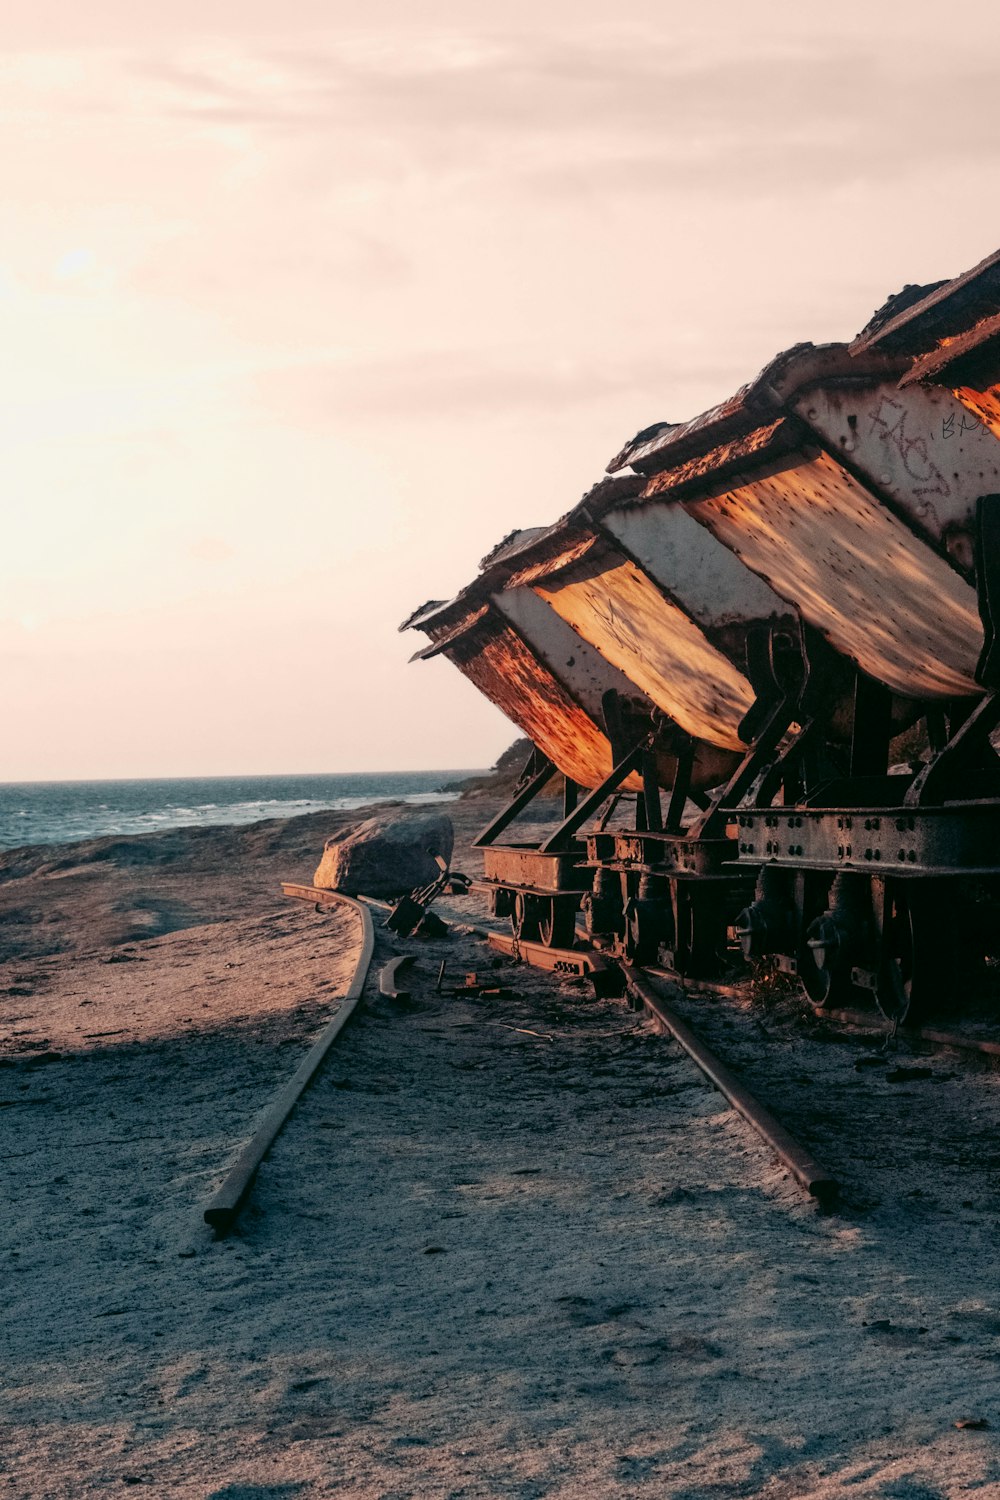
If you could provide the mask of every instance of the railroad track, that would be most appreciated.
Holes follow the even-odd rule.
[[[840,1186],[832,1174],[807,1151],[672,1008],[658,986],[681,984],[680,976],[660,968],[610,964],[606,958],[580,946],[564,950],[516,942],[505,934],[489,934],[490,945],[552,972],[590,974],[597,994],[613,993],[608,981],[608,969],[619,970],[625,988],[638,1007],[644,1009],[657,1029],[670,1035],[786,1167],[802,1188],[825,1206],[837,1197]],[[899,1025],[892,1029],[886,1021],[862,1011],[810,1005],[809,1009],[819,1020],[838,1022],[884,1040],[897,1036],[906,1042],[978,1056],[996,1065],[1000,1060],[1000,1042],[971,1037],[932,1027]],[[700,981],[684,988],[690,992],[735,999],[743,993],[739,985]]]
[[[674,1010],[664,989],[679,978],[660,968],[621,965],[587,947],[559,948],[517,941],[507,934],[492,932],[484,935],[492,949],[552,973],[589,978],[598,996],[627,994],[634,1008],[644,1010],[658,1030],[671,1036],[710,1082],[751,1127],[807,1193],[825,1207],[836,1199],[840,1186],[835,1178],[753,1094]],[[292,883],[282,883],[285,896],[315,905],[317,910],[347,905],[357,913],[362,926],[362,945],[352,979],[339,1008],[290,1079],[264,1107],[252,1137],[241,1147],[220,1185],[203,1211],[203,1218],[219,1238],[230,1232],[249,1196],[258,1168],[335,1044],[359,1009],[376,944],[370,904],[338,893]],[[899,1035],[908,1041],[979,1055],[995,1063],[1000,1057],[1000,1043],[931,1028],[900,1026]],[[861,1011],[810,1007],[817,1017],[885,1037],[886,1025]],[[380,979],[382,994],[402,993],[400,978],[412,959],[407,956],[393,958]],[[688,989],[731,999],[741,993],[737,986],[702,982]]]
[[[839,1186],[831,1174],[805,1150],[669,1007],[642,971],[622,968],[596,952],[516,942],[505,934],[489,933],[489,946],[550,972],[589,977],[599,995],[620,994],[627,988],[639,1008],[644,1008],[659,1030],[668,1032],[737,1111],[750,1124],[811,1196],[826,1204],[836,1196]],[[285,896],[312,904],[318,910],[344,904],[356,911],[362,924],[362,946],[351,983],[338,1010],[293,1075],[265,1106],[253,1135],[240,1150],[202,1215],[219,1238],[231,1232],[248,1197],[259,1167],[332,1048],[360,1005],[376,943],[370,905],[338,893],[288,882],[281,885]],[[392,959],[382,976],[382,993],[395,993],[408,958]]]

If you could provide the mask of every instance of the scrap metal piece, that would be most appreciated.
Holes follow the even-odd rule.
[[[560,949],[533,942],[519,940],[511,934],[491,932],[486,936],[489,946],[499,952],[521,960],[534,967],[561,974],[590,978],[594,984],[595,996],[599,998],[621,993],[622,981],[617,965],[611,964],[598,954],[590,950]]]
[[[415,961],[414,955],[400,955],[391,959],[382,969],[379,976],[379,991],[383,997],[397,1001],[404,1001],[410,999],[410,991],[401,984],[400,977],[404,970],[410,969]]]

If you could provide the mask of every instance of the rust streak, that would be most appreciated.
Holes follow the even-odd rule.
[[[960,386],[954,389],[953,393],[958,400],[987,426],[996,436],[1000,438],[1000,383],[981,389],[976,389],[971,386]]]
[[[487,634],[482,629],[464,637],[447,655],[469,680],[537,745],[563,773],[587,788],[599,785],[613,769],[610,742],[543,664],[538,661],[514,630],[493,624]],[[625,786],[636,791],[639,780],[633,776]]]
[[[645,487],[642,498],[652,498],[740,465],[748,460],[756,460],[781,447],[781,439],[789,437],[789,423],[784,417],[729,442],[722,444],[675,467],[658,472]]]

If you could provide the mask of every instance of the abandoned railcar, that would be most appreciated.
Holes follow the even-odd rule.
[[[537,852],[559,854],[610,794],[625,787],[637,791],[635,828],[585,836],[590,934],[642,963],[656,953],[687,972],[719,963],[727,929],[747,959],[767,959],[800,976],[811,999],[823,1005],[866,989],[895,1020],[941,1002],[965,960],[993,959],[1000,911],[1000,761],[992,745],[1000,719],[996,609],[1000,578],[1000,252],[960,278],[890,299],[851,346],[802,344],[778,357],[732,399],[689,422],[648,427],[610,462],[611,481],[598,486],[562,521],[500,550],[444,614],[409,621],[445,639],[457,620],[503,615],[529,655],[545,657],[543,638],[557,620],[603,674],[590,697],[590,732],[604,735],[601,764],[548,759],[587,792]],[[717,896],[745,891],[755,889],[737,914]],[[464,670],[475,679],[476,639],[468,634]],[[671,792],[665,818],[659,790]]]

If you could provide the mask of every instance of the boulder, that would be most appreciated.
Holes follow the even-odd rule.
[[[322,859],[313,879],[317,888],[340,890],[349,895],[397,896],[429,883],[440,873],[434,854],[450,863],[454,836],[451,818],[439,813],[403,813],[370,818],[326,842]]]

